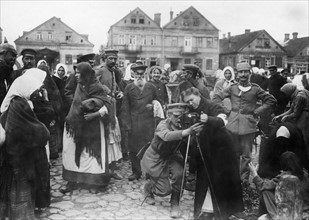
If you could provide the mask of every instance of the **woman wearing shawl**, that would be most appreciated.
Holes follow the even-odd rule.
[[[289,97],[291,102],[291,106],[289,110],[280,115],[276,116],[273,120],[280,120],[283,122],[289,121],[293,123],[298,127],[300,128],[303,134],[306,147],[307,156],[308,158],[309,152],[309,125],[308,127],[309,121],[309,91],[304,89],[305,90],[299,90],[297,89],[297,85],[292,83],[288,83],[284,85],[279,89]]]
[[[228,66],[224,68],[219,77],[219,78],[214,87],[214,94],[219,94],[220,92],[221,91],[226,88],[230,85],[234,83],[234,80],[235,76],[233,68],[229,66]],[[223,105],[226,109],[228,114],[231,110],[231,102],[229,98],[227,98],[223,100]]]
[[[64,193],[72,191],[77,186],[76,183],[88,184],[95,193],[102,187],[104,190],[110,179],[108,168],[106,137],[108,135],[103,127],[108,127],[107,120],[112,124],[115,124],[114,117],[108,117],[108,113],[112,111],[109,99],[101,83],[96,79],[95,74],[89,63],[83,62],[76,65],[75,72],[78,83],[70,110],[66,118],[66,122],[63,141],[63,178],[68,181],[66,188],[60,191]]]
[[[4,145],[0,147],[0,218],[10,217],[8,219],[27,219],[31,220],[35,218],[34,211],[34,207],[43,208],[49,206],[50,202],[49,167],[45,146],[49,138],[49,132],[45,125],[39,121],[33,110],[36,106],[33,100],[38,98],[47,99],[47,95],[46,90],[42,88],[43,82],[47,75],[42,71],[34,68],[28,70],[21,76],[14,81],[1,106],[1,125],[5,128],[6,134],[6,140]]]

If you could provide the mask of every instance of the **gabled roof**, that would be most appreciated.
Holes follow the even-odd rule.
[[[189,7],[189,8],[182,12],[177,16],[170,21],[165,25],[164,24],[163,28],[166,28],[171,24],[180,19],[181,19],[181,16],[182,18],[185,13],[186,15],[186,12],[190,10],[194,10],[196,14],[197,13],[200,16],[211,26],[216,30],[219,31],[219,29],[217,28],[208,20],[196,9],[192,6]]]
[[[131,11],[125,16],[117,22],[115,24],[111,25],[111,27],[116,26],[122,21],[126,19],[126,18],[131,16],[131,15],[136,13],[137,10],[140,14],[142,14],[148,19],[156,26],[161,29],[161,27],[143,11],[138,7],[137,7],[132,11]]]
[[[87,43],[92,45],[93,46],[95,45],[93,44],[86,38],[85,37],[83,34],[80,34],[66,24],[62,21],[61,20],[61,19],[54,16],[53,17],[41,24],[29,31],[24,31],[22,36],[21,36],[13,42],[17,43],[16,42],[21,40],[21,39],[27,35],[32,33],[33,32],[46,24],[47,24],[53,20],[56,20],[63,25],[73,32],[78,35],[86,41]]]
[[[283,47],[270,35],[264,30],[257,30],[259,31],[255,31],[246,33],[239,35],[231,36],[228,38],[220,39],[220,54],[231,53],[237,53],[239,52],[249,44],[261,35],[264,34],[271,38],[270,39],[276,43],[278,47],[279,47],[284,51],[285,51]]]
[[[288,56],[292,56],[291,57],[295,56],[306,47],[308,47],[309,45],[309,37],[304,37],[302,38],[290,39],[285,45],[284,47],[288,54]]]

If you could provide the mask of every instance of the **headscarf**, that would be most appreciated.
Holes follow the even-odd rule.
[[[1,106],[1,113],[5,112],[8,108],[12,99],[16,96],[22,97],[23,98],[27,100],[31,108],[33,108],[33,104],[30,100],[30,96],[34,91],[38,89],[42,86],[47,74],[43,71],[39,69],[35,68],[31,68],[31,69],[26,70],[26,72],[15,80],[14,81],[9,90]]]
[[[46,61],[44,60],[39,60],[37,64],[37,68],[38,67],[41,65],[45,65],[43,64],[44,62],[46,67],[48,65]]]
[[[98,119],[95,119],[88,121],[84,119],[84,113],[87,113],[96,111],[104,105],[107,107],[109,113],[110,114],[103,118],[105,120],[107,116],[110,123],[115,125],[115,116],[110,113],[115,112],[112,108],[110,101],[102,85],[95,76],[95,73],[90,64],[86,62],[81,63],[77,64],[76,68],[80,71],[80,81],[77,86],[72,104],[69,112],[66,118],[67,128],[69,132],[73,137],[76,144],[75,157],[75,163],[79,168],[80,162],[80,157],[82,152],[86,147],[86,150],[89,154],[97,159],[98,164],[102,165],[101,156],[101,139],[100,124]],[[95,109],[91,109],[94,111],[84,111],[81,107],[85,101],[90,99],[94,100],[95,104]]]
[[[260,70],[259,68],[258,74],[262,76],[264,76],[265,71],[262,67]]]
[[[129,81],[130,80],[134,80],[134,79],[131,74],[131,66],[134,64],[129,64],[126,69],[125,72],[124,80]]]
[[[287,83],[281,87],[280,90],[284,93],[290,97],[294,94],[297,89],[297,85],[296,85],[292,83]]]
[[[230,81],[234,80],[235,76],[235,74],[233,68],[230,66],[226,66],[222,71],[220,74],[219,79],[225,79],[226,80],[225,76],[224,75],[225,71],[228,70],[230,71],[232,75],[230,80],[228,81]]]
[[[163,68],[166,72],[171,66],[170,64],[165,64]]]
[[[258,74],[259,70],[259,68],[258,67],[254,67],[253,66],[252,71],[254,74]]]
[[[56,67],[54,76],[56,76],[58,78],[60,78],[58,74],[58,71],[61,66],[63,68],[65,72],[64,77],[68,75],[67,67],[63,64],[61,63],[57,64]]]

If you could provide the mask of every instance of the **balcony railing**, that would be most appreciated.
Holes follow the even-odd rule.
[[[188,55],[192,54],[196,54],[200,53],[198,49],[198,47],[191,47],[189,48],[185,47],[181,47],[180,50],[180,54],[183,55],[188,54]]]

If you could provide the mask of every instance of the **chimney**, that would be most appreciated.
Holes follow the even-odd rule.
[[[231,36],[231,32],[228,32],[227,38],[230,38]]]
[[[170,14],[170,20],[174,19],[173,18],[173,11],[171,9]]]
[[[223,39],[226,39],[226,34],[223,34]]]
[[[288,41],[290,36],[289,37],[290,34],[289,33],[285,33],[284,38],[284,42],[287,42]]]
[[[154,14],[154,22],[160,26],[161,18],[161,13],[158,13]]]
[[[297,34],[297,32],[293,32],[292,34],[293,36],[293,40],[297,39],[298,32]]]
[[[245,29],[245,34],[250,33],[250,29]]]

